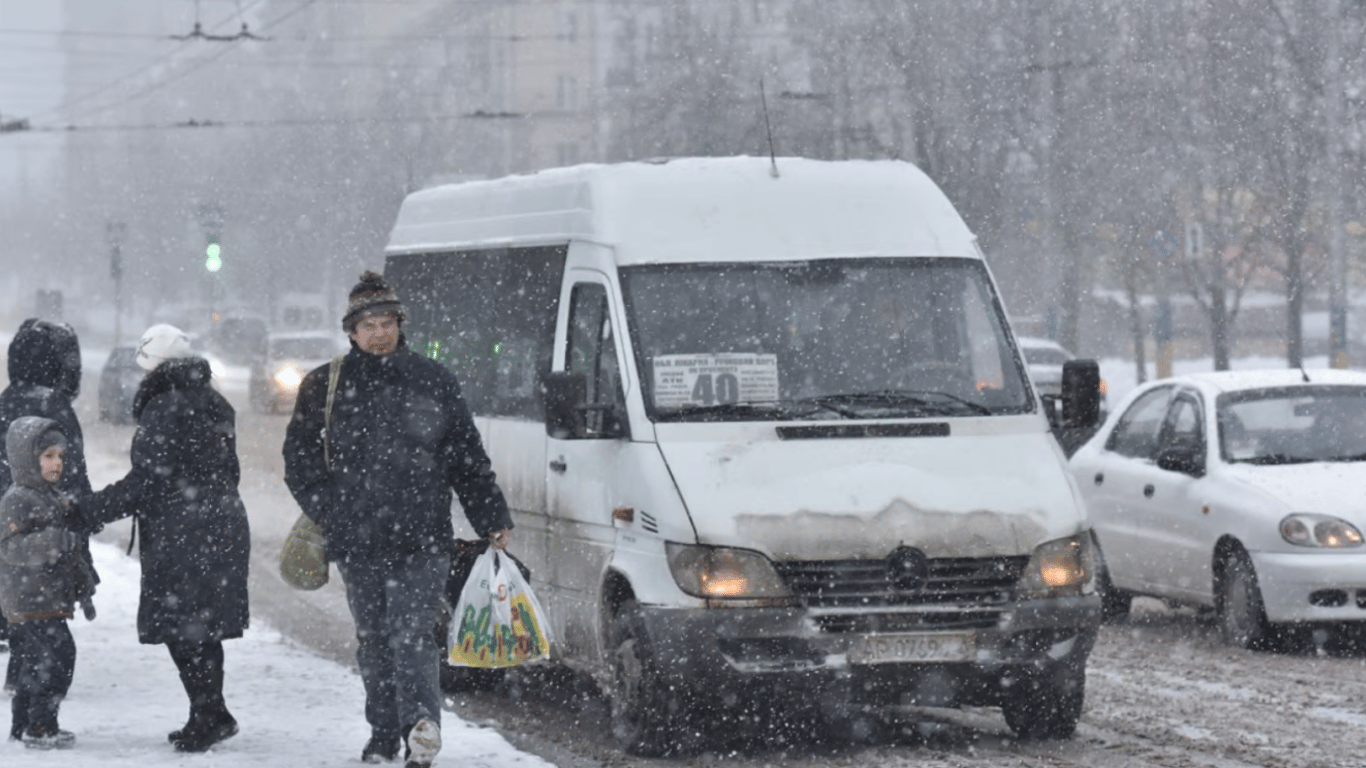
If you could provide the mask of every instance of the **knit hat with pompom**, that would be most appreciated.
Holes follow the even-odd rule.
[[[347,311],[342,320],[342,327],[348,334],[354,332],[356,324],[367,317],[377,314],[386,313],[393,313],[401,323],[406,317],[403,307],[397,295],[380,274],[367,270],[361,275],[360,280],[349,294]]]

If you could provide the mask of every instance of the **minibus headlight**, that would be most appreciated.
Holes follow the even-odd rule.
[[[1282,520],[1279,527],[1282,537],[1289,543],[1299,546],[1323,548],[1348,548],[1361,546],[1363,542],[1362,533],[1352,524],[1339,518],[1320,514],[1298,513],[1289,516]]]
[[[680,589],[690,595],[707,599],[713,607],[764,604],[791,604],[794,598],[790,590],[778,575],[769,559],[756,551],[728,548],[687,545],[669,542],[665,546],[671,572]]]
[[[1035,549],[1018,584],[1017,591],[1020,597],[1048,597],[1085,594],[1093,591],[1093,552],[1089,532],[1043,543]]]

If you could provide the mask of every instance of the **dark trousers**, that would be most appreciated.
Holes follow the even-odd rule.
[[[227,713],[223,692],[224,670],[224,653],[221,641],[201,642],[170,642],[167,646],[191,705],[191,719]]]
[[[16,664],[15,689],[11,704],[12,714],[11,736],[20,736],[26,731],[52,732],[58,729],[58,709],[72,683],[76,659],[76,645],[65,618],[51,618],[10,623],[11,653]]]
[[[423,718],[440,723],[439,654],[433,631],[440,617],[445,584],[450,568],[449,555],[423,553],[396,560],[373,562],[350,558],[338,561],[358,638],[357,661],[366,693],[366,718],[376,739],[397,739]]]

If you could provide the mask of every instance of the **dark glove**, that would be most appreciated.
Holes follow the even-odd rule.
[[[87,621],[94,621],[96,617],[96,609],[91,600],[88,598],[81,603],[83,614]]]

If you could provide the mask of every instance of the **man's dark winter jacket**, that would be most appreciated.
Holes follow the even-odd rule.
[[[328,558],[394,558],[421,551],[448,552],[453,547],[452,488],[477,534],[482,537],[494,530],[513,527],[510,515],[455,375],[438,363],[412,353],[401,340],[398,352],[380,357],[360,350],[354,343],[343,361],[328,431],[331,471],[325,462],[323,436],[330,365],[323,365],[308,374],[302,383],[284,445],[285,481],[304,512],[326,530]]]
[[[6,453],[11,462],[13,483],[0,500],[0,610],[13,622],[42,619],[71,617],[75,603],[89,600],[95,587],[92,571],[79,551],[79,544],[83,537],[71,530],[77,527],[72,508],[72,501],[43,479],[39,461],[38,439],[46,432],[59,427],[54,420],[37,417],[20,417],[6,433]]]
[[[81,373],[81,361],[78,339],[69,326],[30,318],[23,322],[9,345],[7,362],[9,385],[0,395],[0,435],[16,419],[23,416],[39,416],[55,420],[68,440],[65,467],[59,489],[80,502],[88,498],[91,493],[83,447],[83,435],[72,405],[79,392]],[[0,493],[11,484],[11,471],[7,460],[0,456]]]
[[[137,517],[142,573],[138,626],[141,643],[203,642],[241,636],[249,624],[247,581],[250,541],[248,519],[237,489],[241,473],[235,443],[235,411],[210,384],[211,372],[208,361],[200,358],[168,359],[145,377],[134,399],[133,412],[137,425],[131,448],[131,470],[126,477],[96,493],[92,516],[102,523],[129,516]]]

